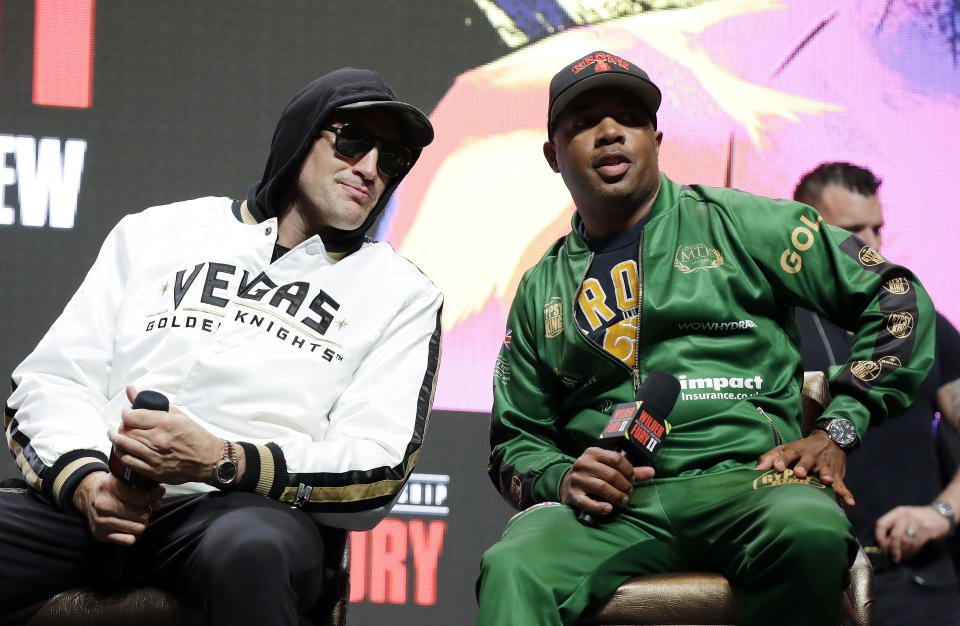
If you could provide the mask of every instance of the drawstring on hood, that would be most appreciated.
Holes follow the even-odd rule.
[[[381,108],[395,117],[400,127],[403,139],[411,152],[412,164],[419,158],[422,148],[433,140],[433,129],[427,117],[415,107],[399,101],[381,75],[369,69],[341,68],[315,79],[294,96],[282,113],[273,136],[270,152],[261,181],[253,185],[248,192],[247,205],[252,215],[259,221],[279,216],[285,196],[296,182],[303,164],[321,130],[334,110],[341,108],[352,110],[368,108]],[[363,224],[351,231],[333,229],[333,235],[324,238],[324,245],[329,251],[348,253],[360,249],[365,233],[379,217],[389,199],[403,177],[399,177],[391,180]]]

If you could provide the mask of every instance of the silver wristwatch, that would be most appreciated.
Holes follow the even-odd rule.
[[[222,458],[214,466],[213,470],[215,487],[225,488],[231,485],[236,479],[238,472],[236,453],[232,442],[224,440],[224,452]]]
[[[950,504],[944,501],[939,500],[935,500],[931,503],[931,507],[946,518],[950,526],[950,534],[953,534],[957,525],[954,507]]]

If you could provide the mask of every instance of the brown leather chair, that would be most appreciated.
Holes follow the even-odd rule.
[[[7,616],[0,616],[0,626],[120,626],[134,624],[138,626],[206,626],[203,614],[198,608],[184,602],[172,594],[154,587],[126,587],[107,592],[84,588],[66,590],[47,600]],[[312,616],[301,618],[300,626],[341,626],[345,624],[350,592],[349,572],[350,568],[349,534],[345,531],[335,536],[325,557],[328,594]]]
[[[577,624],[584,626],[628,625],[642,626],[663,625],[735,625],[738,609],[738,592],[722,574],[711,572],[683,572],[633,578],[622,584],[612,596],[589,607]],[[872,589],[873,569],[864,551],[860,548],[849,572],[850,581],[845,593],[845,603],[847,612],[857,626],[871,626],[873,621]],[[803,433],[810,433],[816,419],[829,403],[830,397],[827,381],[822,372],[805,372],[802,394],[803,416]]]

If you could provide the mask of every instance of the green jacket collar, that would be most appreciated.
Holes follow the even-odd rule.
[[[682,186],[668,179],[665,174],[660,172],[661,185],[656,198],[653,204],[647,221],[655,219],[661,214],[665,213],[678,204]],[[574,211],[571,223],[571,233],[566,237],[565,247],[568,254],[572,255],[584,253],[589,253],[589,248],[580,234],[581,219],[578,211]]]

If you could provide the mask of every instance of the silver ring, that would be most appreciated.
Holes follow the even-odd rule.
[[[916,537],[917,533],[915,529],[911,528],[908,528],[905,532],[908,537],[912,538]]]

